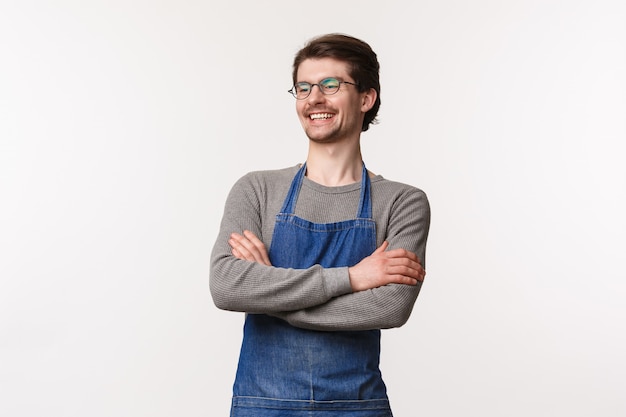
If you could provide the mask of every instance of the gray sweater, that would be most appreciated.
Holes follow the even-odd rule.
[[[232,232],[242,233],[247,228],[261,239],[269,250],[273,233],[276,214],[280,211],[290,185],[299,167],[295,166],[286,169],[248,173],[235,183],[227,199],[219,233],[211,255],[210,276],[210,289],[215,305],[221,309],[251,313],[263,313],[282,318],[294,326],[317,330],[365,330],[398,327],[407,322],[422,284],[415,286],[392,284],[366,291],[352,292],[347,267],[325,268],[315,265],[307,269],[278,268],[238,259],[232,255],[228,240]],[[424,192],[412,186],[387,180],[378,175],[371,178],[372,209],[377,231],[377,246],[387,240],[390,244],[388,249],[403,248],[416,253],[425,268],[425,251],[430,221],[430,212],[428,200]],[[305,178],[296,205],[295,215],[316,223],[336,222],[355,218],[360,196],[360,182],[338,187],[326,187]]]

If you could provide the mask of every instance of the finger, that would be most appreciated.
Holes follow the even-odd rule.
[[[399,279],[410,285],[415,285],[419,283],[419,282],[423,282],[425,274],[421,271],[418,272],[414,271],[410,272],[412,273],[402,273],[398,275]]]
[[[265,246],[261,240],[253,233],[248,230],[244,230],[244,235],[247,240],[246,244],[248,249],[254,254],[256,262],[266,265],[271,265],[267,251]]]
[[[231,246],[238,246],[241,248],[245,248],[245,241],[248,239],[243,236],[243,235],[236,233],[232,233],[230,236],[229,243]]]
[[[257,249],[261,257],[262,261],[265,265],[271,265],[265,244],[253,233],[248,230],[244,230],[244,236],[249,239],[249,240]]]
[[[262,252],[259,249],[251,240],[244,236],[236,233],[233,233],[231,236],[234,241],[231,245],[231,247],[236,247],[243,255],[244,259],[266,265],[270,265],[266,255],[264,247]]]
[[[406,258],[419,263],[419,259],[416,254],[412,252],[402,248],[398,248],[396,249],[390,250],[385,253],[385,255],[389,258]]]
[[[250,256],[245,254],[243,250],[238,249],[238,247],[234,241],[228,241],[231,246],[231,251],[233,255],[234,256],[239,259],[251,261],[254,259]]]
[[[387,269],[387,273],[396,276],[403,276],[415,280],[419,281],[423,281],[425,274],[425,272],[421,265],[416,262],[404,259],[397,261],[393,264],[388,265]]]
[[[231,251],[232,251],[234,256],[238,258],[250,261],[255,261],[253,254],[244,246],[238,241],[234,239],[230,239],[228,243],[231,247]]]
[[[232,233],[230,241],[229,239],[229,244],[233,249],[237,249],[242,259],[245,259],[251,261],[257,261],[254,251],[254,246],[243,236],[236,233]]]
[[[413,259],[405,257],[398,257],[387,259],[387,266],[392,268],[393,267],[406,267],[418,271],[423,271],[423,267],[419,262]]]
[[[404,275],[401,274],[397,275],[393,275],[390,277],[391,281],[389,281],[398,284],[410,285],[414,286],[418,284],[418,282],[422,282],[418,279],[414,278]]]
[[[388,241],[384,241],[372,254],[379,254],[385,252],[389,244],[389,242]]]
[[[402,283],[416,284],[418,280],[419,282],[423,281],[423,275],[421,272],[417,272],[413,270],[405,270],[403,271],[399,271],[395,274],[390,275]]]
[[[239,246],[244,247],[248,252],[253,253],[256,251],[256,247],[248,238],[243,235],[238,234],[234,232],[231,236],[231,238],[235,240]]]

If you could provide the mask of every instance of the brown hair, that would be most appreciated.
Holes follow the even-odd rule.
[[[380,96],[379,65],[377,56],[368,44],[356,38],[342,34],[334,33],[320,36],[312,39],[296,54],[293,64],[293,83],[297,82],[297,72],[300,64],[306,59],[331,58],[345,62],[349,65],[349,73],[358,85],[357,87],[360,92],[365,92],[372,88],[376,91],[377,95],[374,105],[365,115],[361,131],[367,131],[370,124],[377,122],[376,118],[381,102]]]

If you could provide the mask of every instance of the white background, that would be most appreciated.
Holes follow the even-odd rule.
[[[234,181],[248,171],[290,166],[303,161],[307,147],[289,95],[292,56],[311,36],[340,31],[365,39],[377,51],[382,66],[381,123],[362,136],[365,163],[372,171],[426,190],[433,210],[427,257],[428,276],[408,325],[384,332],[382,366],[396,416],[622,416],[626,414],[625,254],[626,172],[626,4],[621,0],[342,1],[327,3],[285,1],[54,1],[4,0],[0,10],[0,416],[160,417],[227,416],[244,315],[220,311],[213,306],[208,289],[208,261],[227,193]]]

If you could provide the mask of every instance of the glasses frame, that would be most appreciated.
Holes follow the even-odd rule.
[[[359,84],[347,81],[343,81],[337,78],[333,77],[327,77],[316,83],[312,84],[307,82],[299,82],[293,85],[291,89],[287,91],[298,100],[303,100],[309,97],[312,91],[314,86],[318,86],[320,92],[324,95],[331,95],[335,94],[340,90],[341,84],[347,84],[355,86]],[[328,80],[336,80],[339,84],[336,90],[327,93],[321,84]],[[299,85],[303,85],[306,84],[310,86],[310,88],[307,95],[303,97],[298,97],[296,87]]]

